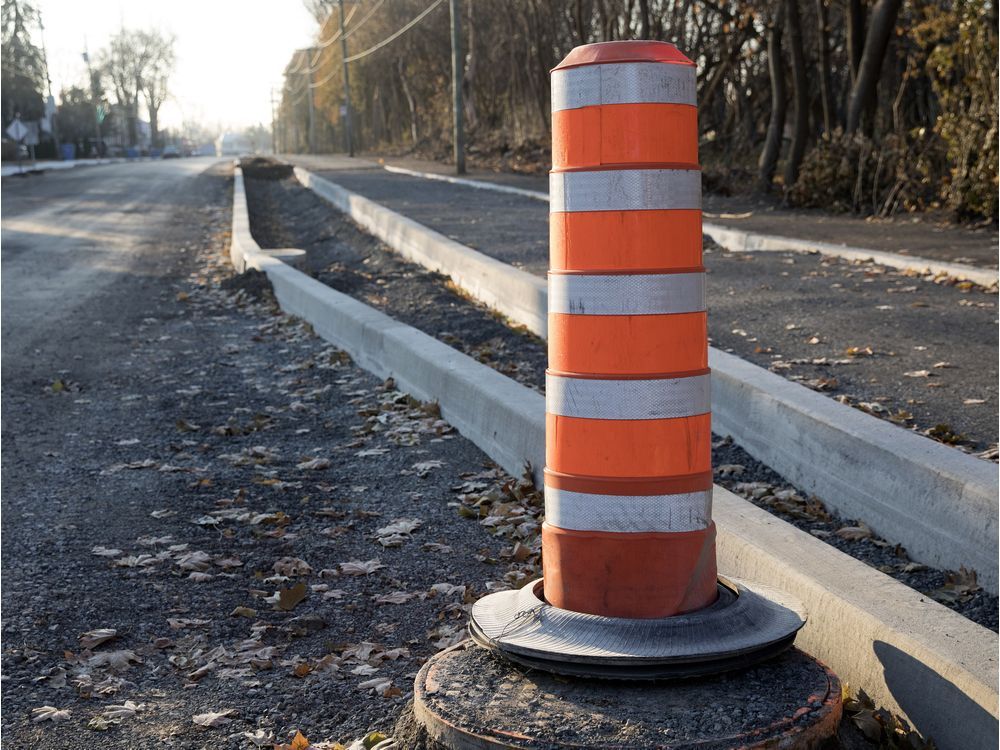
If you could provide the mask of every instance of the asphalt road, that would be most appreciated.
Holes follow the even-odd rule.
[[[796,253],[727,253],[706,238],[710,338],[716,346],[877,415],[977,452],[997,443],[997,295],[983,290],[935,283],[878,266]],[[353,163],[342,157],[291,157],[315,172],[484,253],[543,276],[548,266],[548,206],[533,199],[388,172],[369,162]]]
[[[155,240],[161,224],[174,208],[172,197],[184,189],[185,181],[215,162],[213,158],[196,158],[85,167],[36,175],[2,179],[3,208],[2,229],[2,327],[4,370],[41,343],[54,339],[81,306],[131,270],[141,245]]]

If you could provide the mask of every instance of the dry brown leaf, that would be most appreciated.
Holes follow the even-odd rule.
[[[307,562],[299,558],[293,557],[282,557],[273,564],[272,568],[277,575],[290,576],[302,576],[312,573],[312,568]]]
[[[300,582],[289,589],[283,589],[279,590],[277,607],[282,610],[289,611],[293,609],[302,601],[306,598],[307,592],[307,587],[304,582]]]
[[[32,709],[32,721],[35,723],[46,721],[59,722],[71,719],[71,709],[59,709],[52,706],[46,705]]]
[[[855,526],[849,526],[838,529],[835,533],[838,537],[847,540],[858,540],[873,537],[873,532],[864,522],[860,522]]]
[[[83,633],[79,637],[80,643],[83,648],[92,649],[116,637],[118,631],[113,628],[100,628]]]
[[[355,576],[362,575],[367,575],[385,566],[376,558],[368,561],[351,561],[339,564],[339,568],[342,574]]]

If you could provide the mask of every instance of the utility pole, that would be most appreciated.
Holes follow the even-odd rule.
[[[461,22],[459,4],[459,0],[449,0],[451,24],[453,111],[453,128],[454,156],[457,174],[461,175],[466,173],[464,139],[462,89],[463,69],[463,60],[461,40]]]
[[[85,38],[85,50],[83,54],[83,58],[87,65],[88,74],[91,94],[93,102],[95,119],[95,149],[97,157],[101,157],[101,143],[102,139],[101,132],[101,117],[98,109],[99,105],[97,97],[97,88],[92,68],[86,41]]]
[[[52,91],[51,81],[44,35],[44,25],[42,19],[41,12],[38,17],[43,58],[47,83],[48,98],[46,104],[46,111],[49,116],[49,123],[55,146],[57,160],[61,158],[60,151],[60,144],[56,125],[55,100]]]
[[[308,147],[311,154],[316,154],[315,139],[315,125],[313,75],[311,60],[313,57],[313,50],[309,49],[307,53],[307,71],[308,103],[309,107],[308,112]]]
[[[352,117],[350,96],[349,73],[349,68],[347,58],[347,43],[345,33],[345,27],[344,4],[343,0],[339,0],[340,37],[341,41],[343,65],[345,131],[346,149],[349,157],[353,157],[354,153],[352,137],[352,126],[351,121]]]
[[[272,85],[271,92],[271,97],[270,101],[271,107],[271,128],[272,154],[277,156],[278,150],[277,151],[276,115],[275,104],[276,106],[275,90]]]

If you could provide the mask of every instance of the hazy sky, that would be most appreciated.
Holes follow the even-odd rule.
[[[91,53],[105,45],[112,34],[124,24],[128,28],[155,28],[176,35],[177,66],[170,85],[174,97],[163,106],[160,117],[162,127],[178,126],[183,119],[197,119],[210,126],[237,127],[263,122],[270,125],[270,87],[280,85],[282,72],[294,49],[309,45],[319,27],[299,0],[32,0],[42,14],[54,95],[63,87],[86,82],[86,66],[82,58],[85,41]]]

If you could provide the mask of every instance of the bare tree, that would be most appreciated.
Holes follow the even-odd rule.
[[[159,146],[158,112],[169,94],[168,80],[175,63],[173,36],[165,36],[154,30],[149,32],[142,32],[148,52],[148,60],[147,67],[142,76],[142,91],[149,117],[151,141],[152,145]]]
[[[151,134],[155,141],[157,134],[157,118],[159,109],[167,95],[167,78],[174,65],[173,38],[164,36],[156,30],[146,31],[122,28],[111,40],[107,48],[98,53],[98,65],[115,96],[116,102],[125,113],[129,145],[135,146],[138,140],[139,99],[143,96],[150,116]]]

